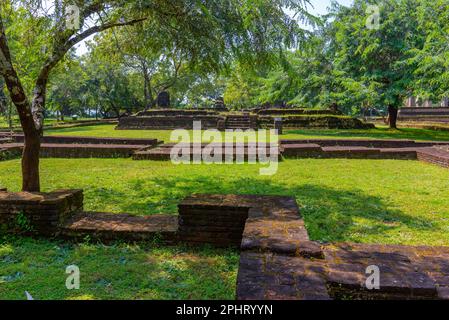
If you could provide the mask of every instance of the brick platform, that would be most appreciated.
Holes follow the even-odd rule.
[[[428,148],[422,149],[417,152],[417,156],[418,160],[437,165],[442,167],[449,168],[449,150],[446,148],[439,147],[435,147],[431,148]]]
[[[163,142],[156,139],[148,139],[126,138],[108,138],[73,136],[43,136],[41,139],[41,143],[46,144],[69,144],[92,145],[132,145],[155,146]],[[24,142],[24,138],[23,134],[15,134],[11,136],[15,142],[22,143]]]
[[[127,145],[119,144],[117,145],[109,144],[54,144],[43,143],[41,146],[40,155],[43,158],[130,158],[136,151],[145,150],[153,146],[141,145]],[[7,144],[0,145],[0,152],[3,151],[4,153],[8,152],[15,155],[16,157],[20,156],[23,147],[23,143],[9,143]]]
[[[237,291],[237,299],[244,300],[325,300],[332,299],[397,300],[412,299],[416,300],[433,299],[449,299],[449,247],[419,247],[353,244],[323,245],[324,259],[310,259],[270,253],[245,252],[241,254]],[[373,265],[378,266],[380,271],[380,290],[368,290],[365,284],[367,277],[366,268]]]
[[[165,243],[171,243],[175,242],[177,237],[176,233],[178,228],[178,217],[167,215],[155,215],[143,217],[121,214],[95,213],[87,213],[83,212],[75,215],[64,224],[61,230],[61,235],[66,238],[81,240],[87,237],[93,240],[98,240],[105,242],[117,240],[140,241],[144,241],[159,240]]]
[[[93,239],[107,242],[116,240],[139,241],[161,241],[165,243],[210,244],[216,246],[238,246],[241,251],[236,293],[237,299],[285,299],[308,300],[349,299],[449,299],[449,247],[420,247],[385,245],[345,244],[324,245],[310,240],[295,200],[291,197],[243,195],[196,195],[186,198],[179,206],[179,216],[159,215],[143,217],[102,213],[82,213],[82,191],[59,191],[47,194],[12,193],[0,192],[0,225],[8,227],[8,232],[13,232],[17,217],[22,213],[29,219],[37,234],[48,236],[56,235],[76,240]],[[368,290],[365,284],[367,277],[366,268],[375,265],[380,269],[380,290]]]
[[[325,274],[325,265],[324,261],[318,261],[300,257],[293,257],[268,253],[261,253],[245,251],[241,253],[236,294],[237,300],[329,300],[330,298],[326,285]]]
[[[440,281],[449,275],[449,248],[417,247],[376,245],[343,244],[336,246],[327,246],[324,251],[326,258],[326,275],[327,283],[331,296],[342,299],[348,298],[365,299],[431,299],[444,298],[443,294],[439,295],[439,291],[445,291],[449,281]],[[367,290],[365,283],[367,278],[366,267],[376,265],[380,270],[380,290]]]
[[[410,140],[281,140],[281,153],[284,158],[334,158],[357,159],[386,159],[409,160],[418,160],[425,161],[440,165],[444,167],[448,167],[449,152],[448,150],[449,142],[418,142]]]
[[[321,147],[332,147],[336,146],[345,147],[343,146],[352,147],[382,148],[407,148],[414,147],[418,148],[425,147],[430,147],[436,145],[449,145],[449,141],[440,141],[423,142],[411,140],[399,139],[389,139],[385,140],[369,139],[305,139],[303,140],[280,140],[280,144],[283,146],[295,144],[313,144],[318,145]]]
[[[224,120],[225,118],[218,115],[210,115],[194,114],[184,114],[172,116],[133,116],[120,118],[118,126],[115,128],[118,130],[163,130],[186,129],[193,129],[193,125],[195,121],[201,121],[201,125],[203,129],[216,129],[220,120]]]
[[[71,136],[43,136],[41,142],[42,142],[40,156],[44,158],[127,158],[132,156],[137,151],[146,150],[156,146],[163,142],[156,139],[142,139],[110,138],[81,137]],[[6,160],[20,156],[23,146],[24,137],[23,134],[15,134],[9,137],[15,142],[13,142],[8,138],[7,143],[0,144],[0,160]]]
[[[40,154],[41,157],[46,158],[129,158],[137,151],[148,148],[148,146],[142,145],[122,145],[100,144],[42,144]]]
[[[195,159],[200,159],[202,155],[207,155],[207,157],[215,157],[214,161],[221,163],[231,158],[234,162],[237,159],[245,161],[253,160],[258,161],[263,161],[271,155],[270,145],[264,145],[258,146],[257,144],[247,143],[237,148],[235,144],[216,144],[181,144],[177,146],[183,149],[178,150],[179,157],[185,156],[192,161]],[[171,160],[171,155],[175,144],[169,143],[150,150],[138,151],[134,153],[133,158],[135,160],[162,160],[167,161]],[[282,158],[278,147],[274,156],[279,160]],[[263,149],[262,157],[259,156],[258,147]],[[206,159],[203,157],[204,163]]]
[[[409,108],[399,108],[398,119],[400,121],[449,121],[449,108],[439,107],[434,107],[430,108],[426,107],[413,107]]]
[[[4,232],[35,234],[46,236],[53,236],[58,234],[60,226],[75,212],[82,211],[83,205],[83,192],[80,190],[62,190],[49,193],[25,193],[27,192],[16,193],[0,192],[0,226]]]

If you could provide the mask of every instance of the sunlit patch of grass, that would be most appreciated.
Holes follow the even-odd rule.
[[[415,161],[322,159],[287,160],[280,163],[278,172],[273,176],[259,176],[259,165],[174,165],[169,162],[147,161],[135,161],[128,159],[42,159],[41,170],[43,191],[71,188],[83,188],[85,197],[85,210],[139,215],[164,214],[177,214],[177,206],[183,198],[194,193],[282,195],[292,196],[296,198],[312,239],[329,242],[348,241],[378,243],[445,245],[449,243],[449,171],[436,166]],[[0,183],[12,191],[20,191],[20,160],[0,162]]]

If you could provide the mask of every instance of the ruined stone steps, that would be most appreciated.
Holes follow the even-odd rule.
[[[252,121],[250,116],[246,115],[241,115],[243,116],[228,116],[226,119],[225,125],[226,129],[233,130],[245,130],[256,129],[257,125]]]

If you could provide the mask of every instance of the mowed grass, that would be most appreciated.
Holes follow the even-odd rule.
[[[118,244],[110,246],[85,243],[77,245],[51,241],[7,237],[0,240],[0,299],[11,299],[26,300],[25,291],[29,292],[36,300],[49,300],[75,299],[79,300],[112,299],[234,299],[236,278],[239,256],[237,252],[230,250],[219,250],[208,248],[159,247],[154,245],[134,245]],[[66,289],[66,267],[74,264],[80,268],[80,290],[70,290]]]
[[[449,131],[437,131],[424,129],[406,128],[401,128],[398,130],[392,130],[386,127],[379,127],[375,129],[365,130],[321,130],[317,129],[287,130],[280,137],[280,139],[334,139],[338,138],[357,139],[407,139],[425,141],[449,141]],[[89,126],[55,129],[47,129],[45,135],[58,135],[104,137],[143,138],[153,138],[167,142],[171,141],[172,130],[115,130],[115,125],[104,124],[104,125]],[[192,137],[194,131],[189,131]]]
[[[71,188],[84,188],[86,210],[120,213],[124,212],[137,215],[166,214],[177,214],[177,205],[184,197],[194,193],[218,193],[286,195],[295,197],[299,205],[311,239],[324,242],[351,242],[420,245],[449,245],[449,171],[436,166],[410,161],[364,160],[288,160],[280,163],[278,173],[273,176],[259,176],[259,165],[174,165],[169,162],[135,161],[128,159],[41,159],[41,174],[43,191]],[[0,237],[0,299],[25,299],[24,290],[28,291],[37,299],[234,299],[239,256],[237,251],[206,248],[163,247],[155,243],[132,245],[118,243],[110,246],[86,242],[80,244],[23,238]],[[328,138],[403,138],[421,140],[449,140],[448,133],[416,129],[391,130],[382,128],[374,130],[302,130],[290,131],[280,138],[295,139]],[[110,137],[155,138],[169,142],[171,131],[115,131],[111,124],[49,131],[45,134]],[[0,162],[0,186],[16,192],[20,189],[20,160]],[[66,267],[72,264],[79,266],[81,271],[81,289],[72,291],[65,289]]]
[[[260,176],[258,165],[174,165],[169,162],[145,161],[135,161],[128,159],[42,159],[41,172],[43,191],[65,188],[84,188],[86,210],[119,213],[125,212],[137,215],[166,214],[177,214],[177,204],[186,196],[197,193],[284,195],[295,197],[300,206],[310,235],[313,240],[328,242],[348,241],[353,242],[421,245],[449,245],[449,171],[440,167],[412,161],[378,160],[346,160],[342,159],[324,160],[310,159],[285,161],[280,163],[278,173],[273,176]],[[20,160],[14,160],[0,163],[0,184],[15,192],[20,190]]]

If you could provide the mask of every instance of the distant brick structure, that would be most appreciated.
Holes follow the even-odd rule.
[[[174,116],[154,117],[145,117],[134,116],[121,118],[119,124],[116,129],[119,130],[162,130],[185,129],[193,129],[194,121],[201,121],[201,125],[203,129],[216,129],[218,126],[218,122],[224,118],[217,115],[206,116],[193,114],[191,115]]]
[[[431,122],[449,122],[449,107],[409,107],[407,108],[403,108],[399,109],[398,120],[403,121],[408,121]]]
[[[194,121],[201,121],[201,125],[203,129],[216,129],[220,120],[225,120],[225,117],[221,116],[217,111],[211,110],[185,110],[159,109],[157,110],[151,110],[140,112],[133,116],[121,118],[117,127],[115,128],[118,130],[162,130],[185,129],[193,129]]]
[[[163,91],[159,93],[157,99],[157,106],[160,108],[169,108],[170,106],[170,96],[169,92],[165,91]]]
[[[215,101],[214,108],[215,110],[220,111],[228,111],[228,110],[225,104],[224,99],[223,97],[218,97]]]

